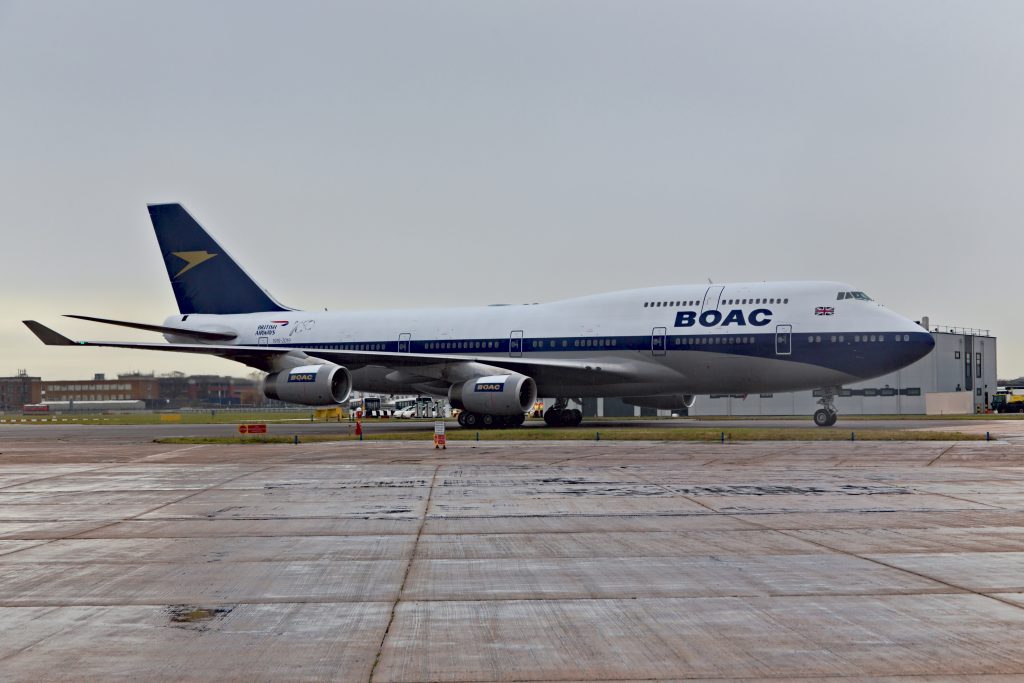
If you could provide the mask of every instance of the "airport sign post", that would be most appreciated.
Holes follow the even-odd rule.
[[[446,444],[445,423],[442,421],[435,421],[433,442],[435,449],[441,448],[442,449],[446,449]]]

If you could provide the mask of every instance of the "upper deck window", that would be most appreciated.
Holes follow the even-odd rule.
[[[852,299],[864,301],[872,301],[874,300],[863,292],[856,291],[854,292],[839,292],[837,296],[837,300]]]

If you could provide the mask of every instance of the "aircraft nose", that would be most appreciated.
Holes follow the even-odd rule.
[[[895,345],[894,366],[893,370],[897,370],[912,364],[928,355],[935,348],[935,340],[929,332],[918,327],[916,331],[896,335],[898,339],[904,340]]]

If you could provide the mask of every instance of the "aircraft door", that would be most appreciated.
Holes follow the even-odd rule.
[[[706,291],[701,311],[702,312],[709,310],[717,310],[724,287],[722,286],[711,286]]]
[[[258,338],[258,345],[269,345],[269,337],[263,336]]]
[[[509,357],[521,357],[523,349],[523,330],[514,330],[510,333],[509,348]]]
[[[398,353],[409,353],[411,346],[411,333],[400,333],[398,341]]]
[[[792,347],[792,325],[777,325],[775,341],[776,351],[776,355],[791,355]]]
[[[656,327],[652,329],[651,344],[652,356],[662,356],[666,355],[667,341],[666,327]]]

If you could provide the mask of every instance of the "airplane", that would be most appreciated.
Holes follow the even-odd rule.
[[[820,427],[834,426],[838,414],[833,401],[842,385],[881,376],[911,364],[933,350],[933,336],[916,323],[893,312],[850,285],[837,282],[757,282],[663,286],[620,291],[535,304],[349,312],[303,311],[283,306],[251,278],[179,203],[147,206],[180,312],[157,325],[82,315],[68,317],[160,333],[167,343],[74,341],[35,321],[23,321],[44,344],[167,351],[215,355],[267,372],[263,392],[271,399],[311,406],[345,403],[352,391],[442,396],[461,411],[458,422],[465,427],[520,426],[539,395],[556,398],[543,417],[548,426],[579,426],[583,414],[568,403],[588,397],[617,397],[632,405],[673,410],[692,407],[697,394],[741,394],[821,389],[813,421]]]

